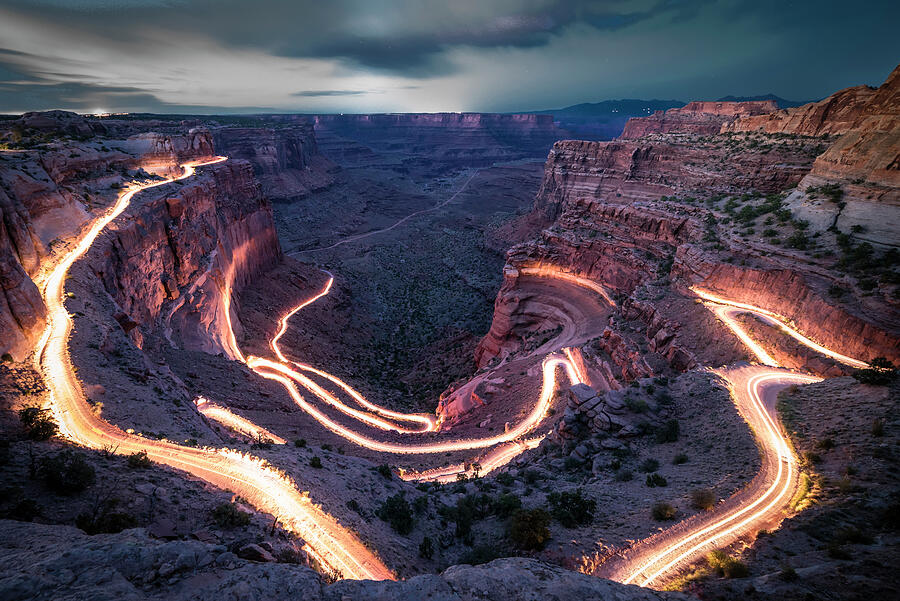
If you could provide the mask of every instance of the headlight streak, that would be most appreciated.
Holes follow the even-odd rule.
[[[718,372],[729,381],[735,405],[751,426],[763,448],[764,466],[761,477],[768,471],[774,471],[775,475],[770,485],[749,503],[726,509],[722,517],[696,519],[701,522],[682,533],[677,532],[678,525],[647,542],[647,548],[635,547],[636,556],[624,559],[611,577],[627,584],[632,583],[648,586],[695,559],[699,553],[730,542],[751,530],[753,525],[778,521],[796,488],[797,474],[797,459],[774,414],[774,408],[767,408],[762,396],[761,387],[780,384],[806,384],[821,381],[820,377],[777,369],[779,363],[740,327],[733,316],[745,312],[752,313],[809,347],[846,364],[858,367],[867,366],[864,362],[823,347],[789,326],[786,319],[774,313],[749,304],[728,300],[698,289],[692,288],[710,310],[750,349],[760,362],[769,367],[749,367],[723,370]]]
[[[48,323],[35,349],[35,365],[42,372],[50,394],[50,405],[61,435],[77,444],[93,448],[115,448],[120,455],[145,451],[150,459],[192,474],[218,487],[238,492],[259,509],[276,515],[285,527],[304,539],[311,554],[319,558],[324,566],[349,578],[394,579],[392,572],[352,534],[299,491],[292,480],[260,459],[231,450],[183,447],[166,441],[151,440],[127,433],[94,415],[85,399],[73,369],[68,351],[68,341],[73,324],[64,304],[64,283],[67,272],[75,262],[84,255],[104,228],[124,211],[137,192],[192,176],[196,167],[225,161],[225,156],[210,160],[185,164],[182,176],[148,184],[131,186],[121,195],[108,213],[94,221],[72,250],[55,265],[41,289],[48,311]]]

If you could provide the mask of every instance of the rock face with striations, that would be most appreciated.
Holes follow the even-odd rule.
[[[151,189],[138,196],[125,215],[119,218],[95,244],[88,256],[91,269],[130,321],[148,330],[160,325],[171,341],[189,349],[231,355],[229,317],[232,326],[240,333],[240,325],[230,310],[232,293],[236,293],[256,275],[272,267],[282,257],[270,206],[263,194],[248,162],[230,159],[227,163],[209,166],[187,183]]]
[[[100,213],[115,201],[122,184],[143,173],[170,175],[176,172],[182,162],[212,155],[212,140],[207,130],[199,129],[162,134],[147,132],[135,134],[136,125],[129,124],[123,139],[97,138],[107,133],[108,125],[63,111],[51,111],[46,113],[28,113],[7,125],[53,140],[43,148],[3,154],[0,163],[0,212],[2,216],[0,235],[0,321],[4,334],[0,339],[0,353],[9,353],[16,359],[22,359],[30,350],[45,324],[45,310],[38,291],[31,278],[37,274],[42,262],[52,255],[59,240],[72,237],[96,214]],[[75,136],[77,141],[62,140],[62,136]]]
[[[300,122],[276,127],[222,127],[214,129],[214,138],[217,152],[235,158],[249,161],[265,195],[273,201],[284,201],[304,196],[311,192],[329,186],[333,181],[330,171],[334,166],[319,154],[313,126],[309,123]]]
[[[650,116],[632,118],[626,124],[620,139],[634,139],[653,134],[661,134],[676,133],[702,135],[717,135],[723,127],[742,117],[772,113],[779,108],[773,100],[763,100],[761,101],[726,102],[707,102],[699,101],[691,102],[685,106],[656,112]]]

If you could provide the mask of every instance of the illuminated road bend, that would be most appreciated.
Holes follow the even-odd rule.
[[[663,534],[642,549],[639,545],[634,556],[628,558],[612,577],[623,582],[649,586],[662,577],[696,559],[700,553],[730,543],[744,534],[752,532],[767,522],[777,523],[797,487],[797,459],[774,416],[776,395],[785,385],[810,383],[821,381],[820,377],[775,369],[779,363],[742,329],[734,318],[739,313],[751,313],[780,329],[806,346],[853,367],[865,367],[866,363],[819,345],[787,324],[788,320],[777,314],[755,306],[722,298],[700,289],[692,288],[721,321],[754,353],[762,364],[770,367],[754,366],[719,372],[730,382],[735,403],[756,434],[763,450],[764,472],[775,474],[767,488],[763,477],[758,486],[765,489],[748,504],[727,509],[723,516],[711,516],[684,532],[670,535]]]
[[[179,446],[168,442],[145,439],[125,432],[95,415],[86,401],[71,364],[67,343],[73,324],[64,304],[64,283],[68,270],[88,249],[103,229],[125,210],[136,193],[142,190],[190,177],[198,167],[224,161],[225,157],[185,164],[179,177],[131,187],[119,197],[112,210],[94,222],[75,247],[52,270],[42,290],[48,313],[48,324],[36,348],[35,365],[41,370],[50,393],[51,408],[63,436],[78,444],[99,449],[111,449],[122,455],[145,451],[150,459],[192,474],[218,487],[238,493],[259,509],[276,515],[285,527],[306,541],[305,549],[325,567],[347,578],[366,579],[394,579],[393,573],[359,540],[301,493],[289,478],[259,459],[230,450],[200,449]]]

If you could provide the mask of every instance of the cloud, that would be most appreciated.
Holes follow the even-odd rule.
[[[294,92],[290,95],[300,97],[323,97],[346,96],[356,96],[370,93],[362,90],[311,90],[307,91]]]

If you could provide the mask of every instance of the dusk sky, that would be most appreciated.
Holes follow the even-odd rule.
[[[198,0],[0,0],[0,113],[59,108],[79,111],[230,112],[528,111],[617,98],[714,99],[727,95],[775,94],[791,100],[819,99],[843,87],[860,84],[879,85],[900,60],[900,3],[893,1],[674,0],[604,1],[502,0],[494,1],[330,0],[317,2]]]

